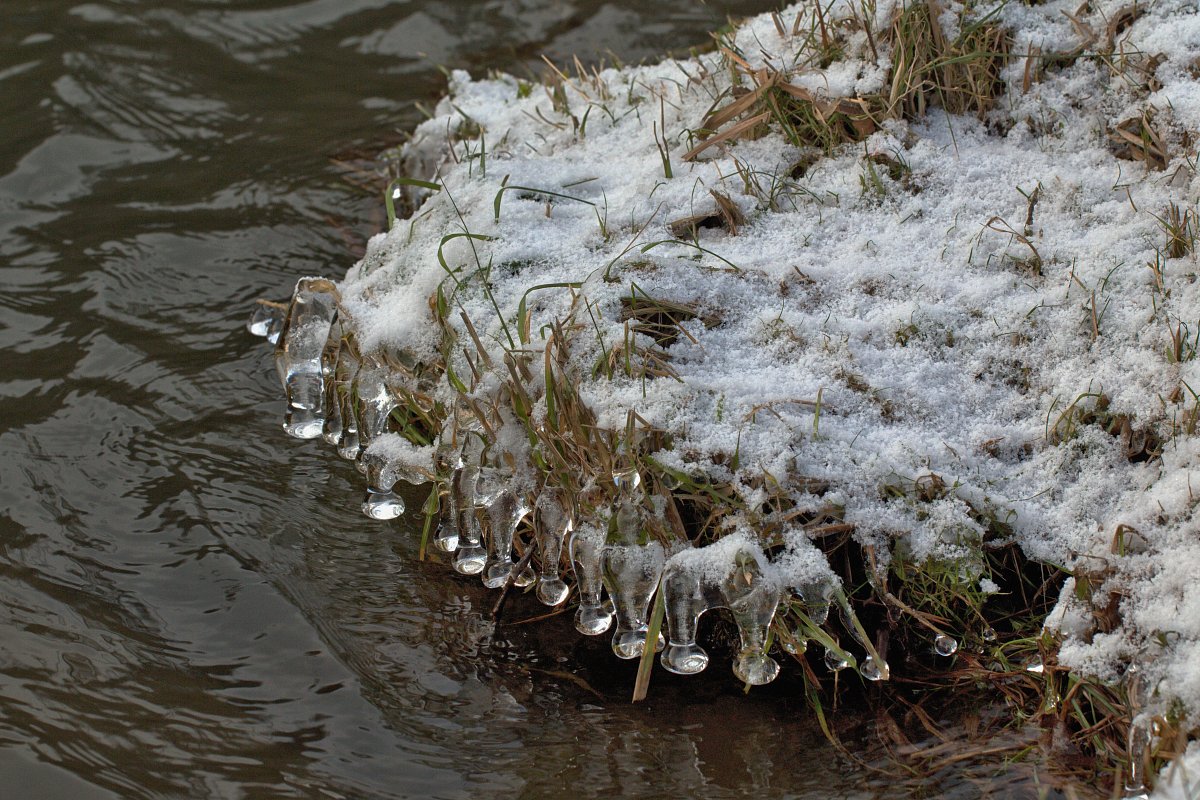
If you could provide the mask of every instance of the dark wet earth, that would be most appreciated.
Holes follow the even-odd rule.
[[[0,674],[0,796],[39,798],[266,798],[853,797],[897,794],[887,778],[858,767],[827,744],[800,697],[785,686],[746,697],[723,668],[690,682],[656,677],[648,704],[628,704],[633,668],[607,655],[605,642],[581,641],[565,617],[495,628],[485,620],[492,601],[477,583],[417,557],[419,530],[413,520],[372,523],[359,514],[360,478],[327,447],[287,439],[279,426],[283,402],[267,349],[242,328],[253,299],[286,295],[300,274],[341,275],[382,220],[382,198],[355,185],[370,180],[345,166],[382,149],[422,118],[414,102],[432,103],[445,81],[437,66],[539,72],[539,57],[596,59],[610,51],[627,62],[700,42],[728,16],[766,10],[770,3],[561,0],[195,0],[5,1],[0,2]],[[848,742],[867,761],[877,758],[872,736]],[[513,623],[542,612],[516,601],[507,610]],[[926,791],[977,797],[969,786]]]

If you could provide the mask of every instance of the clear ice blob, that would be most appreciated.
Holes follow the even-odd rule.
[[[793,656],[804,655],[807,651],[807,641],[801,637],[795,639],[789,638],[782,641],[782,646],[784,651]]]
[[[539,601],[548,606],[556,606],[564,602],[569,594],[569,587],[561,578],[561,558],[564,541],[570,534],[573,528],[573,511],[566,492],[562,488],[546,486],[539,495],[536,504],[536,537],[540,554],[540,570],[537,580],[536,595]]]
[[[805,605],[807,617],[816,625],[823,625],[827,620],[835,587],[831,581],[820,581],[802,585],[796,591]]]
[[[934,640],[934,652],[939,656],[947,657],[952,655],[957,652],[959,646],[957,640],[949,635],[943,633],[936,636]]]
[[[830,671],[835,672],[842,670],[850,666],[850,661],[832,649],[826,648],[824,656],[824,662],[826,666]]]
[[[395,519],[403,514],[405,510],[405,504],[404,499],[391,490],[379,491],[368,489],[362,504],[363,513],[371,519],[383,521]]]
[[[868,655],[864,659],[859,666],[859,673],[866,680],[875,682],[884,680],[889,671],[885,663],[882,668],[874,656]]]
[[[368,489],[362,504],[362,509],[365,515],[376,520],[388,520],[397,518],[405,512],[405,502],[393,489],[399,477],[386,458],[374,452],[363,452],[361,463],[365,466],[368,483]]]
[[[317,438],[321,435],[324,423],[325,389],[322,358],[337,311],[336,289],[330,281],[314,278],[302,278],[297,283],[275,351],[275,362],[283,384],[287,403],[283,427],[290,436],[303,439]]]
[[[580,604],[575,615],[574,622],[576,629],[586,635],[600,635],[611,628],[614,615],[613,609],[602,601],[602,584],[600,551],[603,545],[603,534],[595,526],[584,524],[574,528],[569,540],[569,554],[580,595]]]
[[[768,577],[765,567],[765,558],[759,549],[746,546],[738,549],[734,555],[732,568],[724,580],[722,587],[725,603],[739,629],[740,649],[733,666],[734,673],[741,680],[750,685],[761,685],[772,682],[780,671],[779,663],[765,653],[767,634],[781,597],[781,588]]]
[[[436,550],[443,553],[454,553],[458,550],[460,537],[454,513],[440,519],[433,537],[433,544]]]
[[[250,334],[268,339],[272,344],[276,344],[286,317],[286,308],[281,304],[260,302],[256,303],[247,322],[247,329]]]

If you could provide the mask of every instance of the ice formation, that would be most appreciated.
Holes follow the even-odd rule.
[[[325,436],[369,475],[368,514],[398,514],[390,460],[423,463],[439,487],[441,514],[434,541],[459,571],[493,586],[534,582],[543,603],[565,603],[564,564],[573,567],[579,631],[596,636],[614,627],[614,651],[627,659],[643,653],[654,592],[664,593],[664,668],[689,675],[709,664],[696,627],[705,611],[721,608],[741,632],[734,673],[754,685],[779,672],[770,644],[799,657],[816,641],[831,670],[854,666],[870,681],[890,673],[813,537],[845,529],[873,558],[871,584],[891,609],[907,608],[885,589],[889,563],[933,564],[984,601],[1012,590],[988,570],[984,549],[1015,541],[1026,555],[1072,573],[1046,626],[1057,644],[1056,665],[1111,682],[1136,664],[1149,690],[1143,714],[1200,714],[1200,521],[1196,511],[1200,480],[1200,291],[1196,263],[1200,97],[1200,16],[1193,1],[1002,4],[994,6],[833,2],[817,24],[811,4],[750,20],[723,38],[718,52],[682,61],[557,76],[548,87],[454,72],[448,96],[405,146],[400,194],[414,212],[377,237],[341,283],[301,279],[287,313],[261,303],[249,330],[274,338],[292,435]],[[913,89],[911,55],[896,49],[910,23],[971,54],[930,63]],[[949,631],[909,608],[928,630],[929,652],[950,660],[968,638],[989,648],[998,637],[986,618]],[[691,498],[721,510],[710,527],[678,512]],[[951,73],[984,52],[981,86]],[[540,558],[515,574],[514,548]],[[830,604],[848,616],[831,636]],[[376,451],[381,435],[403,443]]]

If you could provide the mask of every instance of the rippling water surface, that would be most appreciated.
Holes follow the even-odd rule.
[[[488,601],[478,584],[418,559],[414,523],[372,524],[358,513],[359,476],[327,448],[287,440],[280,429],[281,398],[267,350],[241,327],[254,298],[283,296],[299,274],[341,275],[383,216],[379,197],[354,188],[331,155],[377,150],[420,119],[413,101],[432,101],[445,81],[435,67],[537,69],[539,55],[636,58],[698,42],[727,15],[761,11],[767,2],[655,2],[579,0],[109,0],[92,3],[4,0],[0,18],[0,661],[0,780],[26,797],[265,797],[850,797],[869,782],[825,743],[798,696],[743,696],[724,674],[684,683],[658,676],[648,704],[628,705],[633,670],[574,634],[565,617],[493,630],[483,619]],[[518,603],[513,618],[537,612]]]

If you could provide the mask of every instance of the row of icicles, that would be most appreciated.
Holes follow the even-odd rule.
[[[561,573],[561,551],[566,544],[579,595],[574,627],[586,635],[600,635],[615,626],[611,648],[622,659],[640,658],[647,642],[651,602],[661,585],[668,636],[654,642],[663,667],[676,674],[696,674],[706,669],[710,657],[697,642],[698,619],[709,609],[726,608],[739,629],[740,648],[733,665],[734,675],[749,685],[767,684],[778,676],[780,665],[768,654],[770,626],[783,599],[802,601],[806,626],[780,637],[782,647],[792,655],[804,652],[810,638],[825,645],[825,664],[834,671],[854,665],[867,680],[887,680],[889,666],[878,657],[833,576],[796,587],[781,586],[761,549],[748,541],[722,551],[719,565],[694,547],[673,555],[647,534],[641,477],[635,469],[622,469],[611,475],[616,497],[606,529],[576,519],[573,499],[561,488],[545,484],[530,503],[531,492],[514,490],[512,471],[487,458],[491,443],[481,425],[464,429],[462,418],[449,422],[434,453],[438,466],[426,470],[397,462],[369,445],[389,432],[388,420],[399,402],[389,383],[389,368],[358,357],[344,346],[336,286],[323,278],[302,278],[288,304],[258,303],[247,328],[275,345],[275,362],[287,397],[284,431],[299,439],[324,438],[367,477],[368,488],[362,510],[374,520],[392,519],[404,512],[404,500],[393,490],[397,482],[441,481],[446,506],[433,541],[436,548],[451,555],[453,568],[462,575],[479,575],[488,588],[535,586],[536,597],[547,606],[559,606],[571,592]],[[860,663],[822,630],[831,604],[838,606],[846,628],[869,653]],[[513,562],[514,535],[522,519],[533,512],[540,574],[529,567],[529,557]],[[941,633],[934,648],[942,656],[954,654],[958,641]]]

